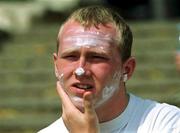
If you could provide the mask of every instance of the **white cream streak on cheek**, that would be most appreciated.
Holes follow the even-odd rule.
[[[96,103],[96,107],[100,106],[101,105],[106,102],[109,98],[111,98],[117,89],[118,88],[116,88],[112,86],[106,86],[103,91],[102,94],[102,98]]]
[[[103,90],[101,99],[97,102],[96,107],[100,106],[101,105],[107,101],[107,100],[111,98],[116,91],[117,90],[119,89],[119,85],[121,77],[121,72],[118,72],[114,74],[113,77],[113,78],[110,85],[107,85]]]
[[[63,73],[58,75],[58,79],[60,82],[61,86],[63,86],[63,80],[64,74]]]

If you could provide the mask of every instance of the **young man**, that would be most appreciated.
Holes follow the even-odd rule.
[[[180,132],[180,111],[177,107],[163,103],[163,104],[148,100],[142,99],[126,92],[126,81],[131,78],[136,65],[135,58],[131,56],[132,36],[130,28],[120,16],[115,12],[100,6],[91,6],[76,10],[61,27],[57,39],[57,53],[54,53],[54,57],[55,73],[58,80],[57,83],[57,90],[62,102],[62,117],[48,127],[40,131],[40,133],[89,133],[128,133],[132,132],[143,133],[167,133],[171,132],[175,133]]]

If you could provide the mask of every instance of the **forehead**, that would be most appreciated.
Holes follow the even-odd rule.
[[[90,47],[94,46],[98,47],[97,46],[102,48],[103,47],[105,48],[115,44],[117,39],[117,32],[115,26],[112,24],[107,24],[106,26],[102,25],[98,25],[98,28],[94,26],[87,28],[84,27],[77,22],[70,20],[64,26],[60,35],[59,41],[60,45],[60,48],[76,47],[86,46]]]
[[[112,37],[116,37],[117,35],[116,36],[117,32],[116,29],[114,25],[110,23],[105,25],[105,26],[101,24],[97,26],[99,27],[98,28],[94,26],[92,26],[88,28],[83,27],[82,25],[75,21],[71,20],[69,21],[65,24],[62,32],[63,34],[60,36],[64,37],[62,36],[67,36],[72,34],[76,34],[78,32],[96,32],[103,35],[108,35]]]

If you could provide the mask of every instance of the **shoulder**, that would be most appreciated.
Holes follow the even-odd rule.
[[[161,119],[165,121],[166,119],[166,121],[179,120],[176,118],[179,118],[180,120],[180,109],[177,107],[173,105],[170,105],[166,103],[157,103],[156,105],[152,110],[153,114],[159,119]]]
[[[47,127],[39,131],[38,133],[53,133],[51,132],[55,133],[59,133],[60,130],[62,133],[68,133],[68,132],[63,122],[62,118],[61,118],[57,120]]]
[[[152,114],[154,115],[152,116],[161,117],[159,118],[163,117],[163,118],[167,116],[178,117],[180,117],[180,108],[176,107],[176,106],[165,103],[159,103],[155,101],[148,99],[143,99],[139,97],[132,95],[131,96],[133,100],[133,101],[137,101],[133,103],[137,106],[138,103],[138,107],[141,107],[142,110],[142,108],[144,109],[144,113],[145,115]],[[140,106],[139,105],[140,103]]]
[[[177,107],[173,105],[165,104],[167,103],[163,103],[161,104],[157,104],[157,106],[156,106],[154,111],[156,111],[157,120],[161,120],[159,122],[161,121],[161,124],[163,121],[165,125],[172,125],[176,126],[178,121],[178,124],[180,124],[179,121],[180,123],[180,109]]]
[[[146,129],[153,131],[166,131],[164,132],[173,131],[180,131],[180,109],[177,107],[173,105],[171,105],[164,103],[156,103],[154,107],[150,108],[145,114],[143,119],[142,119],[141,123],[143,126],[141,127],[146,127]]]

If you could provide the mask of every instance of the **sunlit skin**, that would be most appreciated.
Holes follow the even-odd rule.
[[[135,59],[131,57],[125,62],[123,63],[120,56],[117,46],[114,41],[104,41],[103,47],[98,45],[96,46],[98,47],[90,46],[87,47],[85,46],[80,47],[75,44],[64,41],[67,37],[75,35],[78,31],[82,31],[85,29],[78,22],[72,21],[68,21],[64,26],[64,28],[59,39],[60,46],[59,47],[58,54],[54,53],[54,62],[55,66],[56,74],[63,74],[63,83],[61,86],[69,97],[76,108],[83,112],[84,108],[84,103],[83,98],[86,93],[90,93],[92,96],[92,101],[94,109],[96,112],[99,122],[104,122],[112,119],[118,116],[124,110],[127,105],[128,101],[128,96],[125,90],[125,84],[122,79],[122,77],[119,77],[119,81],[117,82],[118,86],[114,94],[104,102],[98,106],[95,105],[103,99],[103,89],[107,86],[113,84],[113,79],[115,74],[120,73],[122,76],[125,72],[128,76],[129,79],[134,71],[135,63]],[[99,25],[99,28],[91,27],[85,30],[82,34],[86,34],[86,32],[100,32],[113,38],[110,40],[115,40],[117,36],[117,32],[115,27],[111,24],[108,24],[108,26]],[[84,75],[80,77],[73,73],[78,67],[82,67],[85,71]],[[90,85],[92,89],[80,89],[73,84]]]

